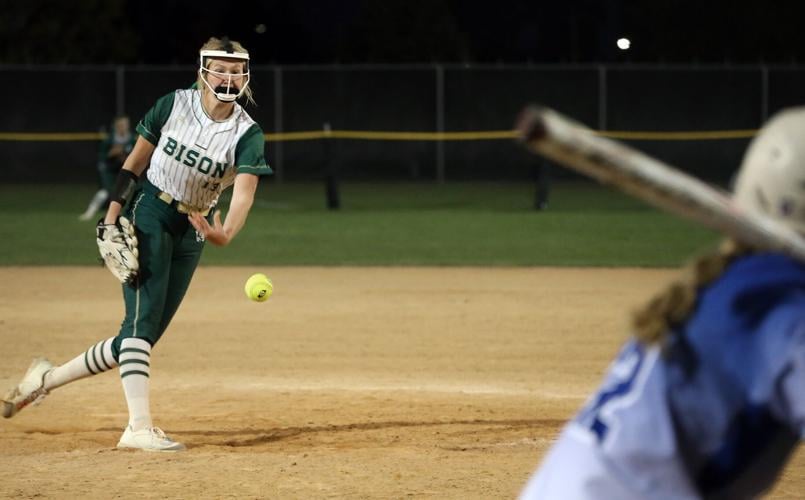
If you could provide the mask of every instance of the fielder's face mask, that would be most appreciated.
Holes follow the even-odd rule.
[[[233,102],[242,95],[248,86],[250,80],[249,71],[249,57],[248,53],[223,50],[202,50],[200,53],[200,60],[199,75],[204,83],[221,102]],[[243,62],[243,73],[232,74],[215,71],[208,69],[211,59],[220,59],[235,60],[239,62]],[[219,85],[213,88],[208,81],[207,75],[212,75],[223,80]],[[241,78],[241,88],[237,87],[233,81]]]

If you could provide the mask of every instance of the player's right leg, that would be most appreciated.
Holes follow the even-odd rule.
[[[99,342],[63,365],[54,366],[46,358],[38,358],[34,359],[28,370],[19,383],[3,397],[3,414],[4,418],[10,418],[26,407],[32,404],[39,404],[52,390],[74,381],[107,371],[116,366],[117,362],[112,353],[112,338]]]
[[[157,277],[147,286],[128,291],[129,294],[141,293],[140,299],[132,301],[138,304],[149,303],[156,299],[155,294],[158,288],[162,307],[159,323],[148,322],[148,341],[141,337],[122,339],[120,343],[120,373],[129,409],[129,422],[118,444],[118,448],[130,448],[148,451],[180,451],[185,449],[184,445],[168,438],[162,430],[152,425],[149,401],[150,353],[152,345],[156,343],[166,329],[183,298],[199,260],[203,243],[196,240],[192,230],[182,237],[174,238],[174,248],[169,252],[167,248],[162,248],[161,256],[172,256],[170,263],[163,268],[155,268],[152,261],[149,275]],[[167,279],[165,286],[156,287],[157,283]],[[153,307],[148,310],[155,313],[159,308]]]
[[[204,241],[199,241],[193,228],[189,227],[181,237],[177,237],[174,243],[174,249],[170,266],[169,285],[166,292],[164,307],[155,342],[160,338],[167,328],[178,309],[188,289],[200,259],[204,245]],[[208,220],[212,220],[210,215]]]
[[[185,450],[185,446],[168,438],[162,430],[153,426],[150,410],[149,394],[150,390],[150,357],[151,345],[146,339],[129,337],[121,340],[120,361],[120,374],[129,411],[129,422],[116,447],[122,449],[137,449],[147,451],[172,452]]]
[[[185,449],[184,445],[171,440],[158,428],[153,426],[150,410],[150,369],[151,349],[159,337],[159,328],[170,283],[170,267],[173,250],[173,236],[170,231],[176,224],[177,214],[174,209],[147,192],[143,192],[135,198],[130,212],[130,217],[138,231],[140,271],[132,286],[124,286],[124,297],[126,305],[126,318],[113,347],[117,354],[120,365],[120,375],[129,412],[129,420],[117,448],[138,449],[148,451],[179,451]]]

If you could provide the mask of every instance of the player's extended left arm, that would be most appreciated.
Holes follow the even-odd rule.
[[[197,212],[188,215],[189,220],[196,230],[204,236],[206,240],[215,245],[222,246],[229,244],[243,227],[254,200],[259,177],[256,175],[243,173],[236,176],[233,188],[233,193],[225,222],[221,224],[220,212],[216,211],[213,217],[213,225],[209,224],[207,220]]]

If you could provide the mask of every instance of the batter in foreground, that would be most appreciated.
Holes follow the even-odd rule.
[[[716,251],[699,259],[634,315],[634,338],[625,345],[596,394],[567,426],[522,493],[522,499],[754,499],[772,486],[805,433],[805,264],[780,253],[751,251],[730,240]],[[750,146],[738,176],[734,198],[740,209],[769,216],[805,236],[805,107],[781,111],[761,131]]]

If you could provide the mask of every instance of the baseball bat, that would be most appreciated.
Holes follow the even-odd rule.
[[[529,106],[521,112],[516,125],[519,138],[530,150],[593,178],[604,184],[613,186],[654,206],[693,220],[758,250],[780,251],[805,263],[805,238],[783,224],[764,215],[744,210],[735,204],[730,195],[663,162],[622,143],[596,135],[594,131],[548,108]]]

